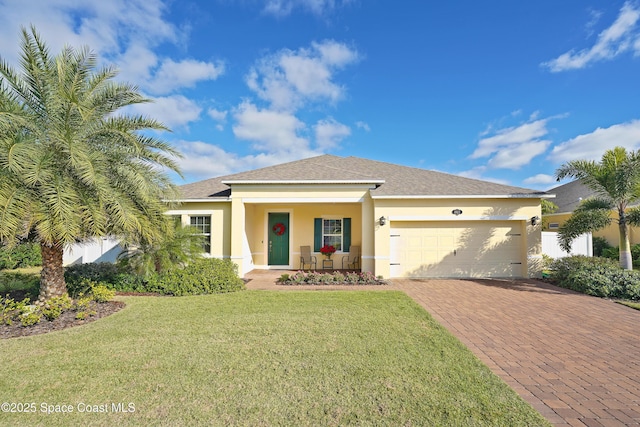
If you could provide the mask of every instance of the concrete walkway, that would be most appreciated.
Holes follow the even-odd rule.
[[[537,281],[463,280],[393,280],[390,286],[346,287],[306,286],[278,286],[274,284],[281,272],[255,270],[248,275],[247,289],[282,290],[364,289],[387,290],[392,289],[404,291],[423,307],[441,324],[459,339],[499,376],[546,418],[558,426],[613,426],[640,425],[640,312],[610,301],[579,294]]]
[[[499,376],[545,417],[557,426],[609,426],[640,425],[640,312],[606,300],[579,294],[536,281],[460,280],[395,280],[394,284],[423,306],[434,318],[456,336]]]

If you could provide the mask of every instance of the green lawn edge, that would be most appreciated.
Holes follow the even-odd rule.
[[[397,291],[246,291],[229,294],[174,298],[142,297],[120,297],[128,306],[114,315],[90,324],[45,335],[3,340],[0,352],[5,373],[0,379],[0,402],[34,403],[35,413],[1,413],[2,423],[13,425],[169,425],[173,424],[210,425],[415,425],[536,426],[550,424],[407,295]],[[41,411],[57,405],[70,405],[74,412],[45,414]],[[103,412],[85,412],[88,408]],[[125,408],[134,412],[117,412]]]

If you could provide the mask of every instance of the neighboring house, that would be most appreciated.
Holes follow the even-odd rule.
[[[383,277],[523,277],[538,276],[541,257],[540,199],[547,193],[359,158],[325,155],[183,185],[181,206],[167,213],[181,217],[182,223],[194,226],[208,239],[204,249],[211,257],[230,258],[238,265],[241,276],[254,269],[300,269],[300,246],[310,246],[322,269],[324,257],[318,251],[323,244],[333,244],[339,250],[332,257],[334,268],[339,268],[351,245],[361,247],[361,269]]]
[[[552,201],[559,207],[555,213],[544,215],[543,227],[545,231],[557,231],[579,205],[581,201],[594,196],[595,192],[577,180],[551,189],[546,192],[556,195]],[[604,237],[611,246],[619,246],[619,230],[617,222],[613,221],[609,227],[592,233],[594,237]],[[631,245],[640,243],[640,229],[636,227],[630,227],[629,232],[629,237]],[[617,219],[617,212],[612,211],[612,217]]]

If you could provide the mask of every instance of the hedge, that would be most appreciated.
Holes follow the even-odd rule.
[[[623,270],[616,261],[606,258],[579,256],[572,256],[555,260],[550,267],[551,273],[550,277],[558,286],[586,294],[601,297],[635,300],[640,300],[640,271]]]

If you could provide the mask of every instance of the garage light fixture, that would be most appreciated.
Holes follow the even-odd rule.
[[[382,215],[379,219],[379,222],[380,226],[384,226],[386,223],[386,218],[383,216]]]
[[[538,216],[533,216],[531,219],[531,224],[534,226],[540,221],[540,217]]]

